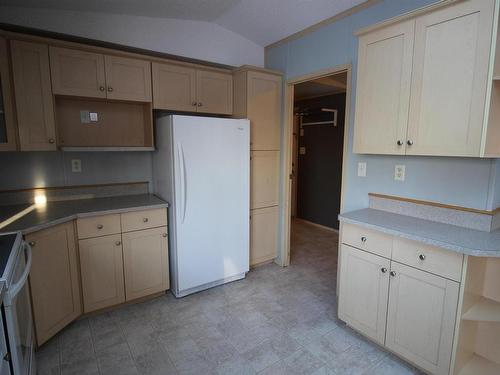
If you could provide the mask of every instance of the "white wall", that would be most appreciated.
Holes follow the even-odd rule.
[[[135,47],[229,65],[238,66],[246,64],[264,66],[264,49],[255,43],[214,23],[184,20],[85,12],[81,12],[0,6],[0,22],[35,28]]]

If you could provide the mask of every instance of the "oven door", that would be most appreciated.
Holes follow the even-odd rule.
[[[9,347],[11,355],[13,375],[26,375],[35,373],[34,358],[34,346],[33,321],[31,312],[30,297],[30,293],[28,279],[32,258],[31,249],[28,244],[23,243],[16,260],[11,284],[7,290],[4,301],[5,316],[9,342]]]

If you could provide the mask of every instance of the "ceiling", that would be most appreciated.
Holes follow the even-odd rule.
[[[366,1],[367,0],[0,0],[0,5],[48,9],[97,12],[153,17],[202,21],[215,23],[244,37],[262,46],[268,45]]]
[[[314,80],[301,83],[294,86],[294,100],[299,100],[316,97],[336,94],[346,92],[347,77],[347,73],[340,73],[338,74]]]

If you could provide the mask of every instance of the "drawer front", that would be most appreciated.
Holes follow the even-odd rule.
[[[342,224],[342,242],[346,244],[384,257],[391,258],[393,237],[378,231],[373,230],[350,224]]]
[[[113,234],[117,234],[121,233],[120,216],[119,214],[113,214],[109,215],[104,215],[86,218],[79,218],[77,221],[78,239],[96,237]]]
[[[463,255],[450,251],[427,245],[414,241],[401,238],[394,238],[392,260],[402,263],[456,281],[460,281],[462,272]]]
[[[130,212],[122,214],[121,215],[122,232],[126,232],[133,231],[163,226],[167,226],[167,213],[165,208],[161,208],[159,209],[155,209],[139,211]]]

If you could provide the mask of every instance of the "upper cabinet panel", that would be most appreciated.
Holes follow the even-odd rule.
[[[152,102],[151,81],[151,64],[149,61],[113,56],[105,56],[105,66],[107,89],[107,98],[111,99],[133,101]]]
[[[404,154],[405,150],[411,75],[415,20],[411,20],[384,28],[372,33],[364,35],[359,39],[358,66],[358,82],[356,102],[354,152],[363,153],[394,154]]]
[[[416,19],[416,25],[412,88],[408,134],[408,139],[411,145],[407,149],[407,155],[479,156],[481,142],[487,85],[493,14],[493,0],[476,0],[462,2],[425,15]]]
[[[196,69],[168,64],[152,63],[153,89],[153,107],[156,109],[186,111],[196,111],[197,107],[196,92]]]
[[[52,47],[50,47],[50,59],[53,94],[76,96],[102,98],[106,98],[106,88],[104,64],[104,55],[77,50]]]
[[[225,114],[232,114],[233,110],[233,84],[232,75],[229,73],[221,73],[213,71],[197,70],[197,86],[196,90],[197,94],[197,112]]]
[[[0,151],[15,151],[17,146],[16,138],[15,117],[14,112],[15,112],[9,67],[7,44],[6,40],[0,37]]]
[[[51,88],[48,45],[12,40],[11,45],[12,63],[14,87],[19,131],[20,147],[22,151],[44,151],[56,149],[54,107]]]

